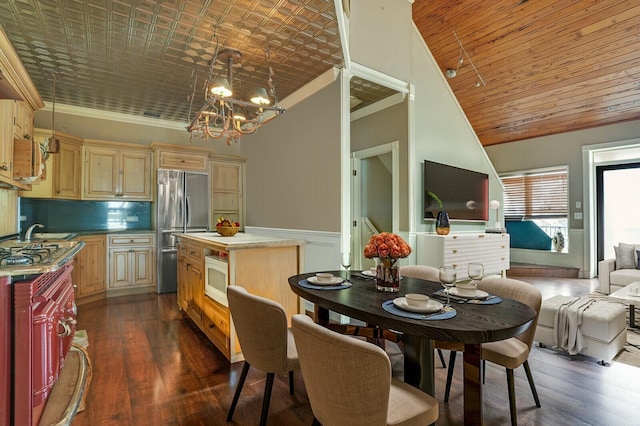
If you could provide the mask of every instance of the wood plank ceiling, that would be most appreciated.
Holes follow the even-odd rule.
[[[638,119],[640,115],[640,6],[637,0],[624,1],[490,0],[477,1],[449,0],[416,0],[413,6],[413,19],[442,71],[456,68],[461,52],[458,37],[486,85],[476,86],[479,78],[465,54],[456,77],[446,79],[484,146]]]

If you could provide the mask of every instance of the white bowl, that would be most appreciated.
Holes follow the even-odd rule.
[[[470,282],[468,283],[456,283],[455,286],[457,288],[459,296],[473,296],[476,294],[477,288],[477,284],[475,283]]]
[[[316,276],[316,280],[319,282],[328,282],[332,280],[334,276],[330,273],[317,273]]]
[[[410,293],[405,295],[405,298],[409,306],[414,306],[418,307],[425,306],[428,304],[429,300],[430,299],[428,295],[412,293]]]

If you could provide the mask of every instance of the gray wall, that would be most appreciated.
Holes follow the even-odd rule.
[[[400,167],[399,174],[400,184],[399,203],[399,231],[409,231],[408,188],[408,106],[406,101],[351,122],[351,152],[357,151],[397,141],[399,146],[398,152]]]
[[[212,148],[216,153],[224,155],[239,155],[240,149],[238,144],[227,146],[225,140],[207,140],[199,138],[190,139],[190,134],[186,131],[187,123],[183,126],[179,123],[171,123],[173,128],[162,127],[168,123],[159,121],[157,126],[153,119],[142,119],[143,124],[122,121],[120,115],[113,115],[105,114],[101,117],[91,117],[84,115],[80,109],[75,113],[62,113],[58,111],[58,105],[55,115],[55,130],[70,134],[85,139],[92,139],[148,145],[152,142],[158,142],[174,144],[181,144]],[[34,123],[36,128],[50,129],[52,124],[52,116],[51,111],[41,110],[35,113]],[[75,110],[71,107],[65,108],[71,112]],[[130,119],[136,119],[132,115]]]
[[[580,269],[581,277],[593,277],[597,272],[593,263],[595,256],[591,251],[591,246],[588,240],[590,231],[584,228],[588,225],[586,221],[573,218],[575,212],[583,212],[584,218],[585,208],[591,202],[589,188],[585,188],[585,178],[589,171],[583,169],[583,146],[594,145],[640,138],[640,121],[603,126],[596,128],[488,146],[485,149],[496,169],[500,173],[542,168],[560,165],[568,165],[569,197],[569,253],[541,253],[531,250],[512,250],[512,261],[528,263],[575,267]],[[575,206],[579,200],[583,207],[579,210]]]
[[[502,200],[502,186],[496,173],[477,137],[444,77],[418,31],[414,26],[411,62],[406,65],[412,68],[412,82],[415,86],[414,117],[415,150],[408,160],[414,172],[410,178],[413,182],[414,216],[416,220],[415,230],[419,232],[434,232],[434,220],[423,220],[423,160],[430,160],[489,174],[489,199]],[[451,232],[459,232],[477,230],[484,230],[488,223],[473,221],[451,221]],[[490,227],[495,221],[494,213],[490,211]],[[483,90],[473,87],[468,90]]]
[[[246,186],[246,224],[250,226],[340,232],[340,195],[341,191],[340,162],[340,83],[337,81],[288,110],[284,115],[269,122],[255,134],[244,137],[241,142],[241,155],[247,158]]]

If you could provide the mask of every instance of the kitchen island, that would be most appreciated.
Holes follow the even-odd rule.
[[[284,307],[289,321],[293,315],[301,311],[300,299],[289,288],[288,277],[300,273],[303,263],[303,240],[283,239],[240,233],[230,237],[224,237],[216,233],[176,233],[178,240],[178,292],[177,299],[179,308],[184,311],[224,355],[233,363],[243,359],[242,355],[226,302],[226,285],[238,285],[244,287],[251,293],[276,301]]]

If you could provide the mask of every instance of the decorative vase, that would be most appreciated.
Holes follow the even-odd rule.
[[[447,235],[450,230],[450,226],[448,213],[445,211],[439,211],[436,220],[435,225],[436,233],[439,235]]]
[[[555,250],[555,251],[559,253],[563,251],[565,244],[564,236],[563,235],[561,231],[558,231],[552,239],[552,243]]]
[[[400,284],[400,276],[398,268],[396,264],[398,259],[388,258],[376,258],[376,282],[377,290],[388,292],[398,292]]]

